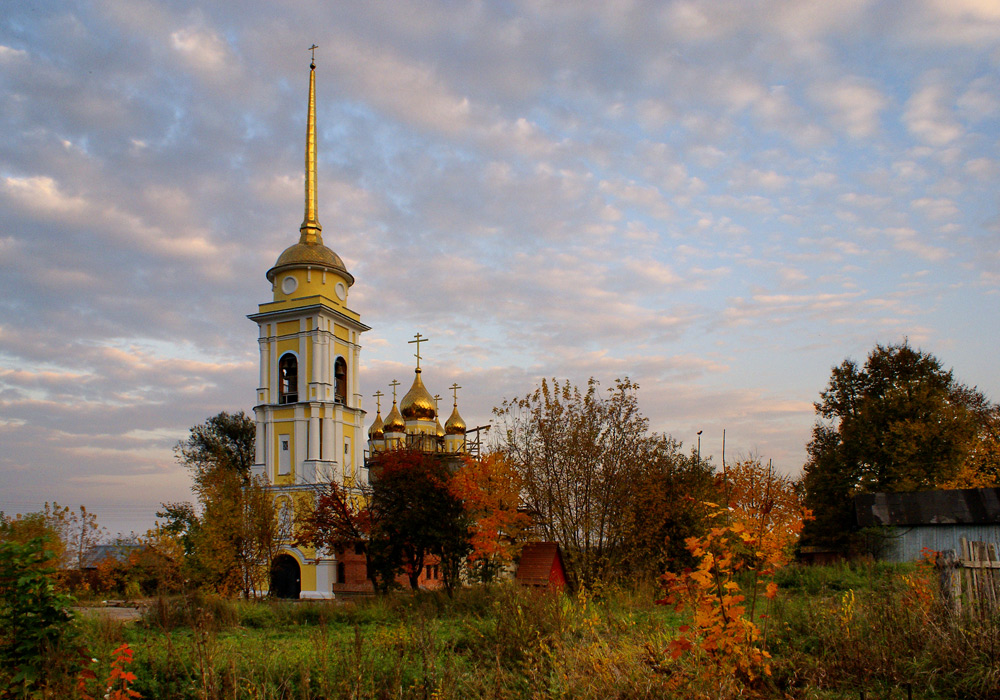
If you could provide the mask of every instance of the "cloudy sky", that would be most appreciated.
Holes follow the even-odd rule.
[[[373,329],[364,336],[362,379],[366,409],[394,377],[409,386],[414,361],[408,339],[419,331],[433,340],[422,348],[427,386],[442,395],[457,380],[462,411],[470,425],[488,422],[493,405],[528,392],[542,377],[634,379],[651,426],[693,446],[702,429],[702,452],[719,458],[724,428],[728,455],[755,452],[793,475],[802,467],[816,400],[835,364],[904,338],[939,357],[961,380],[1000,400],[1000,5],[994,0],[803,0],[634,2],[189,2],[162,0],[4,2],[0,22],[0,508],[9,514],[37,509],[46,500],[87,505],[112,532],[148,528],[159,501],[189,499],[190,482],[171,451],[190,426],[222,410],[251,410],[257,378],[256,326],[245,317],[271,296],[264,273],[297,235],[302,216],[303,146],[310,43],[318,43],[319,205],[325,240],[357,279],[348,302]]]

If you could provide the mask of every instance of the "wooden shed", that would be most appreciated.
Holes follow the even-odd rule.
[[[880,559],[899,562],[920,560],[923,548],[939,552],[949,550],[960,551],[960,539],[993,543],[1000,547],[1000,488],[940,490],[916,492],[863,494],[855,497],[854,502],[858,526],[862,528],[885,528],[887,537]]]
[[[515,575],[515,580],[518,584],[531,587],[550,588],[561,590],[567,586],[567,579],[560,548],[557,542],[535,542],[524,545]]]

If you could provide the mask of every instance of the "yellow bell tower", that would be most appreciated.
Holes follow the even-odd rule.
[[[360,321],[360,315],[347,307],[348,290],[355,281],[339,256],[324,244],[317,212],[315,100],[315,60],[310,65],[305,171],[305,213],[298,242],[284,250],[266,276],[272,286],[273,300],[259,305],[258,313],[248,316],[259,326],[260,375],[255,412],[256,426],[255,474],[265,478],[278,499],[312,491],[311,486],[336,479],[348,487],[363,479],[365,436],[363,429],[365,412],[361,409],[358,374],[361,333],[370,329]],[[288,547],[285,553],[294,557],[301,568],[301,597],[328,597],[333,562],[325,562]]]

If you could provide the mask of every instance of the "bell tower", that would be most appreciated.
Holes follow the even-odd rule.
[[[305,164],[305,210],[298,241],[283,251],[266,276],[272,286],[273,300],[260,304],[258,312],[248,317],[259,326],[260,371],[255,408],[256,438],[254,474],[263,476],[276,492],[306,491],[310,485],[337,480],[348,488],[367,477],[363,474],[365,441],[358,375],[361,333],[370,329],[361,322],[360,315],[347,307],[348,291],[355,281],[340,257],[323,243],[322,227],[318,220],[317,181],[315,59],[310,64]],[[303,577],[303,595],[307,583]]]

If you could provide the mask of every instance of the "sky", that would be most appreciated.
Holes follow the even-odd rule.
[[[460,409],[469,426],[489,423],[493,406],[530,392],[544,376],[611,387],[617,377],[631,377],[651,427],[681,441],[719,464],[725,430],[727,459],[753,453],[796,476],[804,463],[817,400],[836,364],[903,340],[938,357],[963,382],[1000,401],[1000,4],[993,0],[801,0],[633,2],[323,2],[123,0],[31,1],[0,7],[0,509],[8,514],[38,510],[45,501],[87,506],[111,533],[146,530],[160,502],[191,500],[189,477],[172,450],[192,426],[221,411],[252,411],[258,374],[257,325],[245,318],[272,297],[264,273],[297,237],[303,210],[303,161],[310,44],[316,43],[319,217],[325,241],[356,278],[347,302],[372,329],[362,336],[361,384],[371,419],[376,391],[412,381],[414,333],[431,338],[421,349],[424,384],[445,397],[457,381]]]

